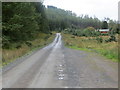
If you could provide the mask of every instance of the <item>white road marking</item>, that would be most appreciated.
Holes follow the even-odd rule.
[[[62,72],[64,71],[61,69],[57,71]]]
[[[62,77],[57,78],[60,80],[61,80],[65,79]]]
[[[64,77],[64,74],[59,74],[59,77]]]

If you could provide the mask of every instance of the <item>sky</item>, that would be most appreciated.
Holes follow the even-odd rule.
[[[104,20],[105,17],[109,17],[109,18],[114,20],[118,20],[118,3],[120,0],[44,0],[43,4],[46,6],[49,5],[55,6],[59,8],[67,10],[71,10],[73,12],[77,14],[77,16],[79,16],[83,14],[83,15],[88,14],[88,15],[93,17],[95,16],[99,18],[100,20]]]

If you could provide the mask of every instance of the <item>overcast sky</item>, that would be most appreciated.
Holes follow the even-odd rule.
[[[79,15],[84,14],[82,15],[88,14],[88,15],[93,17],[94,16],[95,16],[102,20],[105,18],[103,17],[109,17],[109,18],[114,20],[118,20],[118,3],[120,0],[44,0],[44,3],[42,4],[47,5],[52,5],[57,7],[60,8],[67,10],[70,10],[74,12],[79,16]]]

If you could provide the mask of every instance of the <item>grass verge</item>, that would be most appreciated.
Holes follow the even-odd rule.
[[[75,36],[68,34],[63,34],[62,32],[63,39],[65,46],[67,46],[69,48],[80,50],[91,52],[94,52],[100,54],[113,61],[114,62],[118,62],[118,43],[116,42],[103,42],[101,43],[96,40],[97,37],[81,37]],[[109,38],[109,36],[99,36],[104,40],[105,40]]]
[[[55,34],[50,35],[48,36],[47,34],[41,33],[38,35],[38,38],[32,41],[30,41],[28,42],[32,44],[30,45],[25,44],[27,43],[22,44],[20,48],[16,49],[18,48],[8,49],[2,49],[2,61],[1,59],[2,63],[1,65],[4,66],[14,61],[18,58],[23,57],[21,56],[25,56],[32,53],[34,51],[40,48],[42,48],[52,42],[55,37]]]

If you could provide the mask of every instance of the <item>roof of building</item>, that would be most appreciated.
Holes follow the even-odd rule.
[[[99,31],[111,31],[108,29],[99,29]]]

